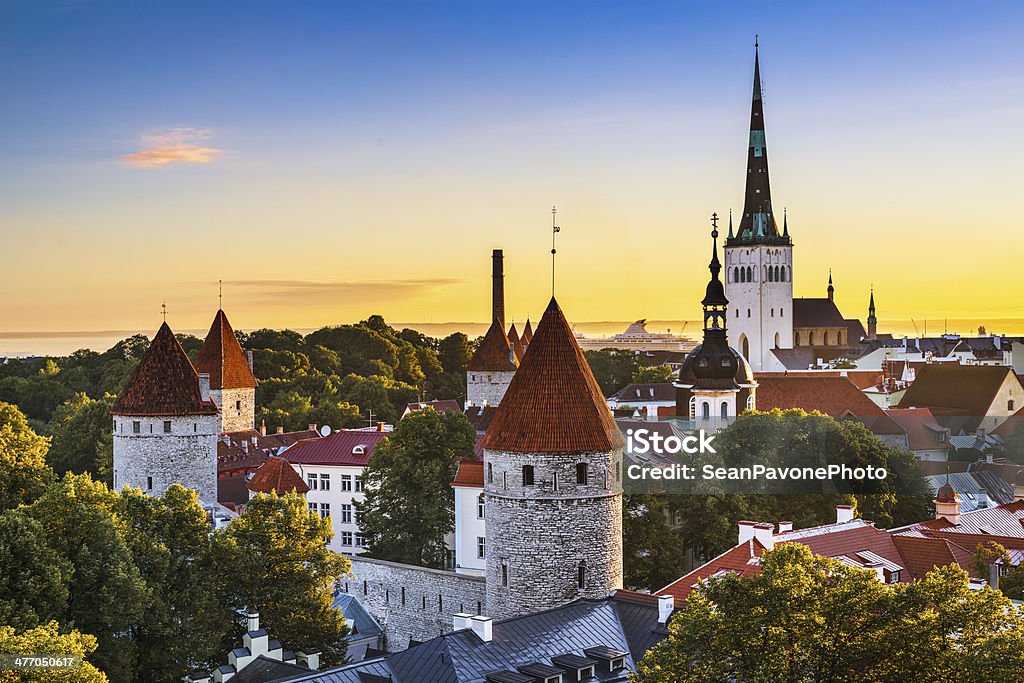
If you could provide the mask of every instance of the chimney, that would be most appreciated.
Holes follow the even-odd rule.
[[[261,436],[265,436],[267,435],[267,431],[265,419],[261,420],[260,432]]]
[[[789,532],[793,530],[793,521],[780,521],[778,525],[778,533],[781,534]]]
[[[254,363],[253,350],[246,350],[245,352],[248,365],[250,369],[250,372],[253,372]]]
[[[878,562],[872,562],[864,565],[865,569],[871,570],[876,572],[877,578],[880,582],[885,583],[885,579],[884,568],[882,564]]]
[[[316,431],[317,429],[317,424],[313,423],[309,423],[308,426],[308,430],[311,431]]]
[[[199,373],[198,376],[199,386],[201,398],[204,402],[210,400],[210,377],[209,373]]]
[[[505,327],[504,286],[503,261],[503,251],[500,249],[494,249],[492,253],[492,320],[498,320],[501,327],[504,331]]]
[[[279,434],[283,434],[284,432],[284,427],[282,426],[278,426],[276,429],[276,433]]]
[[[479,615],[470,617],[470,626],[474,633],[484,642],[492,642],[492,633],[493,619],[489,617]]]
[[[842,523],[852,521],[854,518],[854,506],[850,505],[836,505],[836,523]]]
[[[774,543],[774,525],[766,522],[764,523],[758,523],[753,526],[755,540],[756,539],[762,546],[769,550],[773,549]]]
[[[738,523],[739,531],[738,540],[738,544],[742,544],[747,542],[754,538],[754,530],[755,522],[743,520]]]
[[[999,590],[1000,586],[1000,573],[999,575],[1000,565],[994,563],[989,566],[989,585],[994,590]]]
[[[259,616],[258,612],[249,612],[245,614],[246,622],[246,631],[249,632],[254,631],[258,631],[260,627],[259,624]]]
[[[658,624],[667,624],[668,621],[675,608],[675,598],[671,595],[658,595]]]
[[[314,648],[306,650],[299,650],[295,652],[296,662],[297,664],[306,666],[309,670],[314,671],[319,670],[320,658],[321,653],[319,649]]]
[[[467,613],[456,613],[453,617],[453,630],[457,631],[471,628],[471,623],[472,615]]]
[[[386,425],[382,422],[378,422],[376,431],[380,432],[384,432],[385,431],[385,427]]]

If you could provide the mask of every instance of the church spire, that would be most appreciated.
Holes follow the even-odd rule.
[[[873,296],[873,287],[872,285],[870,295],[868,316],[867,320],[868,334],[868,339],[875,339],[877,336],[877,322],[875,304]]]
[[[748,243],[788,243],[788,237],[780,234],[775,218],[771,200],[762,98],[762,88],[759,65],[758,43],[755,39],[755,58],[745,195],[743,212],[738,232],[735,238],[730,238],[731,243],[743,242]]]
[[[829,301],[834,301],[834,289],[832,277],[831,269],[829,269],[829,276],[827,290],[827,297]]]
[[[728,344],[726,328],[728,302],[720,276],[721,267],[717,254],[717,239],[719,234],[717,228],[718,214],[712,214],[712,226],[713,250],[709,269],[711,276],[702,302],[704,318],[703,343],[696,352],[694,372],[698,380],[694,389],[729,389],[738,388],[734,380],[738,368],[736,359]]]

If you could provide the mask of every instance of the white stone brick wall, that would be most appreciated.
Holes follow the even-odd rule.
[[[213,400],[221,410],[221,432],[229,432],[254,429],[255,393],[255,388],[241,388],[239,389],[212,389],[210,393]]]
[[[467,405],[474,406],[490,405],[495,406],[499,404],[508,388],[515,373],[514,371],[500,372],[485,372],[467,371]]]
[[[778,348],[793,348],[793,320],[792,245],[737,245],[725,247],[725,288],[729,304],[727,327],[731,346],[743,354],[743,339],[747,340],[749,351],[745,356],[754,372],[761,371],[772,367],[771,349],[775,348],[778,334]],[[768,266],[782,266],[786,274],[786,282],[768,281],[765,276]],[[751,267],[753,281],[741,282],[735,278],[736,268]]]
[[[119,489],[126,485],[139,488],[149,495],[160,496],[174,482],[196,490],[205,502],[217,502],[217,474],[216,445],[220,422],[216,415],[139,417],[115,415],[113,419],[113,445],[114,487]],[[171,431],[165,432],[165,422],[169,423]],[[134,427],[137,422],[139,430],[137,434]]]

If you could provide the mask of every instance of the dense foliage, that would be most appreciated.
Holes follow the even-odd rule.
[[[920,582],[885,585],[870,571],[851,567],[835,560],[813,555],[804,545],[785,544],[763,556],[760,575],[740,577],[730,574],[712,578],[690,595],[670,624],[668,638],[646,654],[632,680],[636,683],[744,683],[779,681],[806,683],[832,681],[883,683],[1017,680],[1024,665],[1024,613],[996,590],[970,590],[966,571],[954,566],[935,569]]]
[[[459,462],[473,458],[476,432],[463,413],[448,411],[442,415],[429,408],[411,413],[400,421],[393,432],[376,446],[363,476],[365,501],[356,504],[362,533],[366,539],[369,556],[423,566],[443,568],[445,559],[445,536],[454,530],[454,495],[451,485]]]

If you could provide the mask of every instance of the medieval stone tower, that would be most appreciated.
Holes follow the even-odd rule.
[[[771,198],[763,114],[762,95],[757,49],[755,44],[754,84],[749,138],[744,207],[738,231],[734,233],[731,216],[725,249],[726,291],[733,308],[730,324],[736,345],[755,371],[766,369],[771,348],[793,348],[793,325],[792,244],[786,219],[780,234]]]
[[[578,598],[605,598],[611,590],[622,586],[622,436],[566,320],[556,301],[552,299],[484,438],[484,482],[487,538],[486,569],[486,613],[497,619],[551,608]]]
[[[210,395],[220,410],[221,423],[219,429],[220,433],[254,429],[255,391],[257,383],[249,363],[223,310],[218,310],[209,332],[197,356],[195,365],[198,372],[208,374],[210,379]]]
[[[518,366],[518,359],[504,328],[505,315],[504,311],[503,250],[495,249],[492,254],[492,322],[486,334],[467,365],[467,406],[495,406],[499,404],[510,384]]]
[[[201,498],[212,503],[217,500],[217,475],[216,444],[220,423],[217,407],[211,399],[208,376],[198,374],[166,322],[161,327],[112,408],[114,487],[118,489],[126,485],[140,488],[147,494],[158,496],[175,483],[197,490]]]

